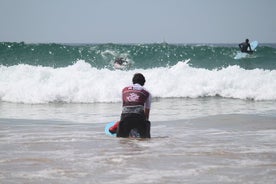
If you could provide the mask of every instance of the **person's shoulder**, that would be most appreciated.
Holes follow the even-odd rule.
[[[147,92],[150,97],[151,95],[151,94],[149,90],[147,88],[143,87],[142,88],[144,92],[145,90],[146,94]]]
[[[131,85],[127,86],[126,86],[122,89],[123,91],[130,90],[134,87]]]

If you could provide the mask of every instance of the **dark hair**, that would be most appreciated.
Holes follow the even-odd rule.
[[[249,42],[249,39],[246,39],[246,42]]]
[[[140,73],[135,73],[132,79],[133,84],[137,83],[143,86],[145,82],[145,77]]]

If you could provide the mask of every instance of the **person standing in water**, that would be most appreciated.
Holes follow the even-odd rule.
[[[140,73],[135,73],[132,79],[132,85],[123,88],[122,93],[122,97],[123,105],[122,109],[121,118],[117,123],[108,130],[112,133],[117,133],[117,137],[129,137],[130,131],[133,129],[137,129],[138,133],[139,133],[141,138],[150,138],[150,124],[149,117],[151,105],[151,96],[150,92],[143,87],[145,82],[145,77]]]

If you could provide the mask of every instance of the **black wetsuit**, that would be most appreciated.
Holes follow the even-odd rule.
[[[150,138],[150,127],[151,125],[149,121],[146,121],[145,117],[139,114],[132,113],[130,114],[122,114],[121,116],[121,120],[119,124],[119,126],[117,130],[117,137],[129,137],[130,131],[133,129],[137,129],[138,133],[139,133],[141,138]]]
[[[250,54],[254,52],[251,50],[251,47],[249,43],[245,42],[239,44],[239,49],[240,47],[241,52],[250,53]],[[248,49],[248,48],[250,48],[249,52]]]

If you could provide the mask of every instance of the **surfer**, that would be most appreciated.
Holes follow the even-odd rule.
[[[149,117],[151,105],[151,94],[143,87],[145,82],[145,77],[140,73],[135,73],[132,79],[132,85],[123,88],[122,93],[123,106],[122,109],[121,118],[119,122],[118,122],[108,130],[112,133],[117,133],[117,137],[129,137],[129,134],[132,129],[137,129],[139,133],[141,138],[150,138],[150,124]]]
[[[121,58],[116,58],[114,62],[114,64],[119,64],[120,65],[127,64],[127,61],[120,57]]]
[[[120,57],[118,58],[116,58],[114,62],[114,68],[117,69],[126,69],[129,65],[128,61]]]
[[[241,52],[243,52],[247,53],[252,54],[253,52],[250,45],[249,40],[250,39],[246,39],[245,42],[243,42],[239,44],[239,49],[240,47]],[[248,49],[249,47],[249,51]]]

